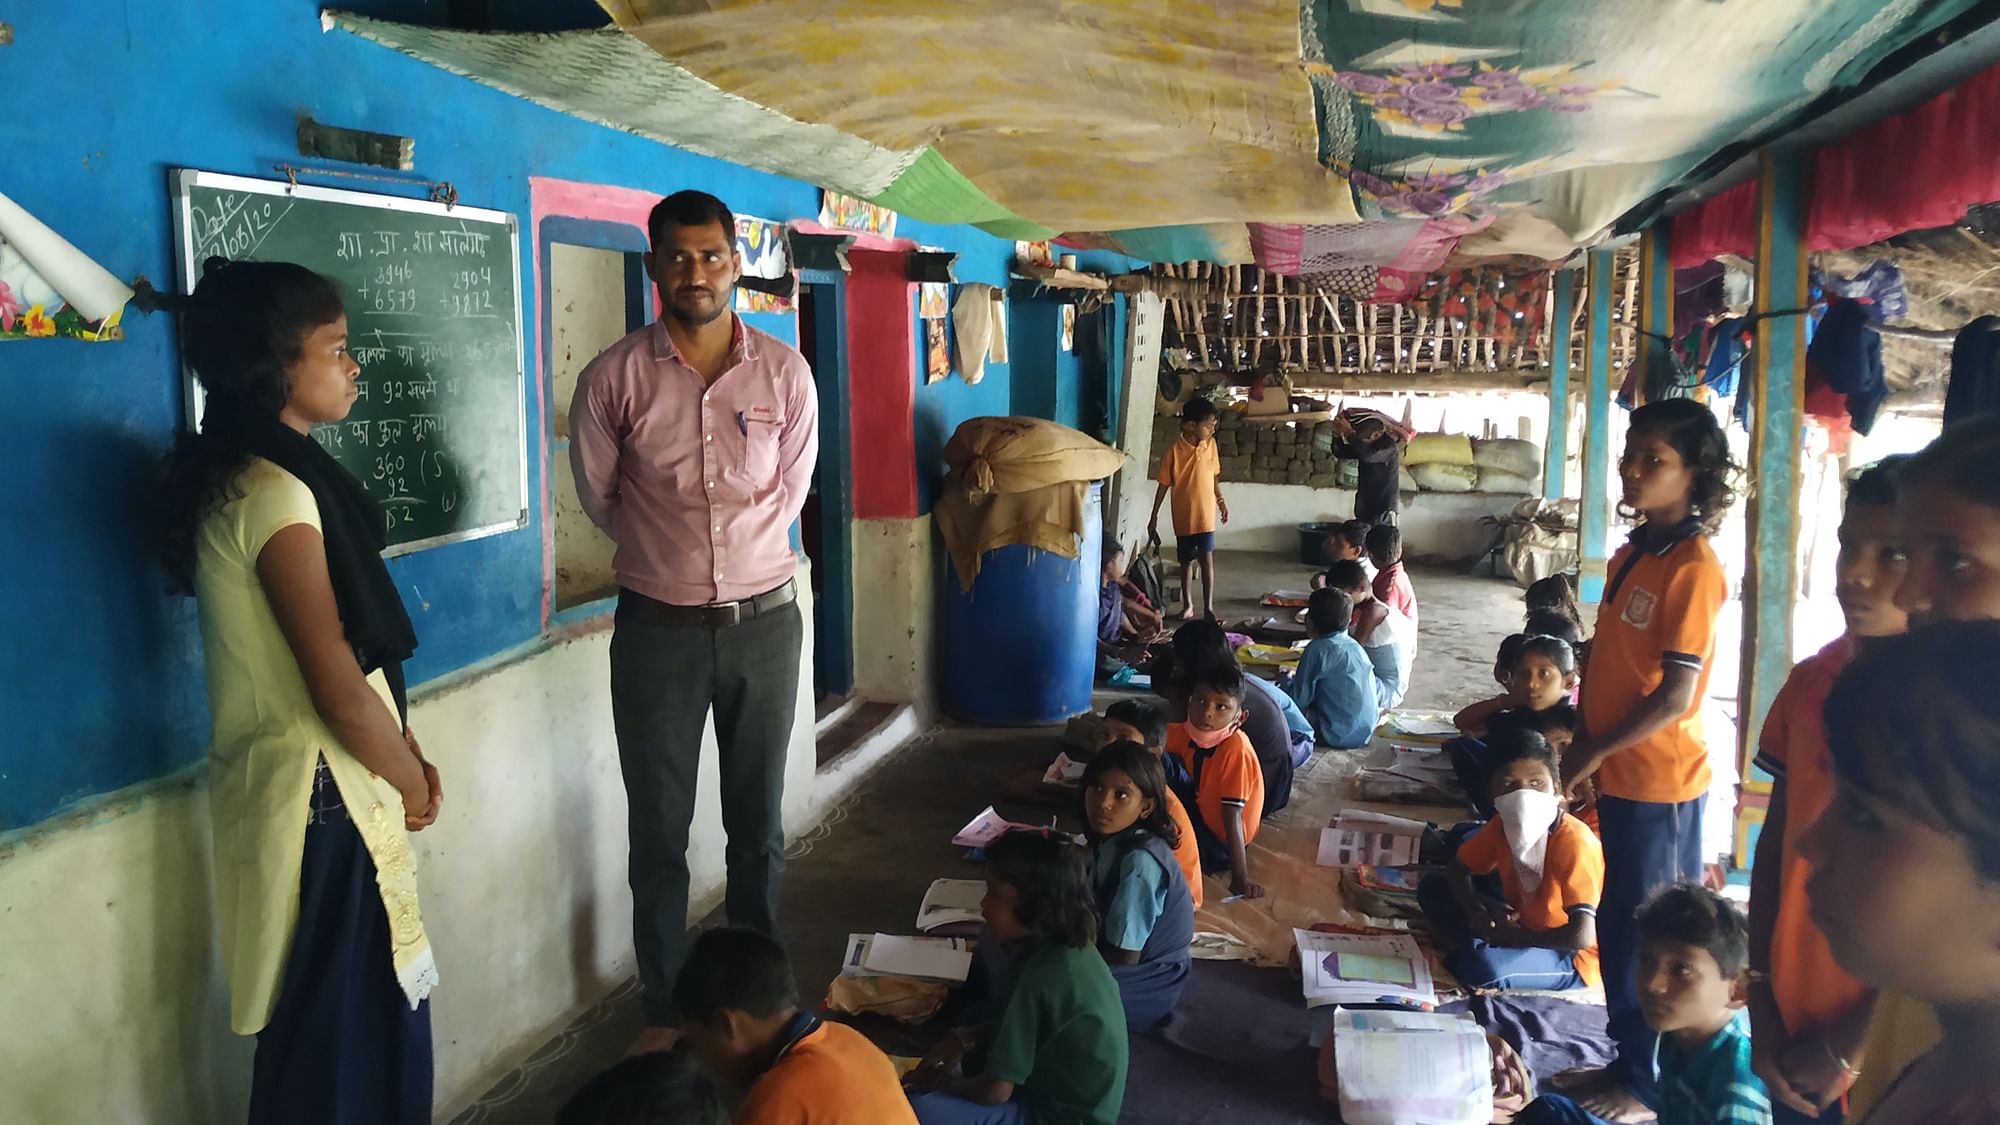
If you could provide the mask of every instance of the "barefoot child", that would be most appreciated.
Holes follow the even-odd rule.
[[[1644,1016],[1659,1037],[1659,1125],[1771,1125],[1769,1100],[1750,1066],[1750,1034],[1743,1010],[1747,970],[1747,920],[1732,902],[1697,884],[1680,884],[1664,889],[1639,912],[1637,921],[1640,943],[1638,978]],[[1564,1096],[1552,1095],[1536,1100],[1514,1118],[1516,1125],[1581,1125],[1601,1121]]]
[[[1091,858],[1091,883],[1100,924],[1098,944],[1117,984],[1129,1029],[1148,1030],[1164,1022],[1177,1003],[1189,973],[1189,945],[1193,937],[1194,905],[1173,851],[1180,832],[1166,811],[1167,786],[1159,758],[1137,742],[1123,741],[1101,748],[1084,770],[1079,801]]]
[[[1446,968],[1467,988],[1567,990],[1599,983],[1595,916],[1605,874],[1601,846],[1589,829],[1561,809],[1557,758],[1540,734],[1514,729],[1495,738],[1489,746],[1490,793],[1497,816],[1460,845],[1447,875],[1429,875],[1419,885],[1418,900],[1444,947]],[[1498,872],[1503,894],[1497,901],[1478,893],[1470,877]]]
[[[1125,699],[1112,704],[1105,712],[1099,750],[1116,742],[1136,742],[1162,761],[1163,779],[1165,768],[1164,751],[1169,723],[1160,708],[1145,700]],[[1169,817],[1176,829],[1172,843],[1173,853],[1187,886],[1194,908],[1199,909],[1203,901],[1203,880],[1195,831],[1184,804],[1169,784],[1161,797]]]
[[[1200,570],[1203,590],[1202,610],[1205,617],[1214,618],[1214,539],[1218,522],[1228,522],[1228,509],[1219,485],[1219,460],[1214,439],[1218,418],[1217,407],[1206,398],[1191,398],[1183,408],[1180,437],[1162,455],[1157,479],[1158,487],[1149,524],[1149,534],[1157,541],[1159,509],[1170,493],[1173,498],[1172,519],[1181,571],[1182,621],[1196,616],[1191,583],[1195,570]]]
[[[1829,692],[1824,720],[1837,784],[1833,803],[1799,843],[1802,856],[1813,866],[1807,892],[1811,912],[1841,966],[1867,984],[1930,1005],[1940,1035],[1915,1061],[1884,1074],[1885,1093],[1859,1120],[1863,1125],[1970,1125],[2000,1120],[2000,913],[2000,823],[1991,800],[2000,759],[2000,624],[1979,620],[1922,626],[1864,647]],[[1960,581],[1991,582],[1993,577],[1960,572]],[[1857,1065],[1872,1070],[1885,1064],[1872,1054]]]
[[[1264,808],[1264,782],[1255,753],[1239,727],[1245,690],[1244,675],[1232,664],[1213,664],[1197,671],[1188,683],[1187,721],[1169,726],[1166,755],[1177,764],[1168,774],[1183,803],[1193,805],[1195,829],[1204,872],[1229,872],[1232,896],[1258,898],[1264,890],[1251,881],[1247,847],[1257,834]]]
[[[1729,593],[1726,576],[1709,542],[1736,496],[1731,484],[1737,472],[1720,425],[1708,407],[1689,399],[1668,399],[1633,411],[1620,467],[1624,507],[1642,520],[1611,562],[1583,682],[1580,729],[1562,764],[1566,790],[1574,801],[1593,780],[1607,869],[1599,929],[1609,1026],[1619,1054],[1611,1068],[1578,1074],[1566,1085],[1589,1110],[1605,1118],[1640,1119],[1655,1098],[1655,1033],[1647,1026],[1635,984],[1637,907],[1661,887],[1702,874],[1702,809],[1711,774],[1699,718],[1716,641],[1716,618]]]
[[[935,1048],[909,1077],[912,1106],[921,1125],[1032,1125],[1045,1122],[1115,1125],[1121,1110],[1129,1058],[1126,1026],[1116,983],[1096,948],[1097,925],[1082,849],[1064,839],[1037,832],[1009,831],[986,848],[987,890],[981,907],[989,934],[1004,947],[1012,966],[1012,983],[1004,1006],[989,1032],[960,1027]],[[962,1077],[951,1076],[963,1059]]]
[[[1809,915],[1804,887],[1811,868],[1798,854],[1799,841],[1832,802],[1834,783],[1822,713],[1834,680],[1862,647],[1907,630],[1907,616],[1894,603],[1906,565],[1897,538],[1894,472],[1900,457],[1864,469],[1850,481],[1839,536],[1835,592],[1847,624],[1846,634],[1795,667],[1778,694],[1762,726],[1756,763],[1775,778],[1752,870],[1749,1012],[1753,1031],[1753,1062],[1772,1097],[1774,1119],[1782,1125],[1813,1120],[1840,1122],[1839,1101],[1850,1081],[1841,1059],[1856,1067],[1873,999],[1871,989],[1836,965],[1826,940]]]
[[[734,1125],[915,1125],[893,1063],[871,1041],[851,1028],[800,1010],[792,967],[781,945],[755,930],[725,926],[702,933],[692,945],[676,981],[675,997],[682,1014],[687,1043],[717,1078],[743,1094]]]

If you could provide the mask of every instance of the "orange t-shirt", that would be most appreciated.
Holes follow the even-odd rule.
[[[1167,810],[1170,818],[1179,831],[1179,842],[1173,849],[1173,854],[1184,876],[1194,907],[1199,910],[1203,902],[1202,887],[1202,872],[1200,867],[1198,845],[1194,835],[1194,829],[1185,807],[1173,791],[1169,788],[1165,793]]]
[[[1239,728],[1217,746],[1203,764],[1197,783],[1197,810],[1210,831],[1221,841],[1228,842],[1224,812],[1227,807],[1241,808],[1245,844],[1253,840],[1259,828],[1265,796],[1262,770],[1248,739]],[[1176,723],[1168,726],[1167,751],[1177,756],[1192,776],[1197,749],[1189,740],[1187,723]]]
[[[1696,699],[1687,711],[1652,736],[1607,758],[1594,776],[1601,796],[1644,802],[1680,804],[1708,791],[1711,773],[1700,721],[1713,661],[1718,613],[1728,597],[1727,578],[1706,537],[1694,532],[1649,548],[1643,525],[1611,561],[1608,572],[1617,583],[1600,607],[1581,695],[1581,719],[1586,732],[1604,731],[1625,719],[1663,681],[1665,666],[1674,664],[1697,669]]]
[[[1856,641],[1845,635],[1795,667],[1777,694],[1761,731],[1756,763],[1784,784],[1785,811],[1780,888],[1770,950],[1770,982],[1774,998],[1788,1029],[1794,1035],[1826,1027],[1847,1014],[1868,996],[1869,988],[1837,965],[1824,936],[1811,921],[1805,886],[1811,867],[1798,851],[1798,841],[1833,801],[1835,782],[1821,712],[1833,682],[1856,653]]]
[[[856,1030],[838,1023],[826,1022],[797,1041],[756,1081],[734,1116],[737,1125],[918,1125],[894,1066],[886,1055]]]
[[[1533,894],[1523,893],[1500,819],[1494,819],[1460,844],[1456,860],[1475,876],[1498,872],[1505,900],[1519,915],[1523,928],[1552,931],[1568,924],[1572,910],[1586,910],[1594,916],[1605,886],[1603,849],[1597,837],[1575,816],[1564,814],[1553,829],[1543,857],[1543,878]],[[1595,944],[1572,954],[1572,966],[1588,986],[1600,985],[1599,952]]]
[[[1158,483],[1169,488],[1171,493],[1170,505],[1174,531],[1177,536],[1191,536],[1215,531],[1218,524],[1216,485],[1220,470],[1216,441],[1209,437],[1196,446],[1177,436],[1162,454],[1157,479]]]

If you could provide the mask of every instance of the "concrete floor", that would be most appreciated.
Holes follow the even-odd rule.
[[[906,931],[929,882],[940,877],[978,877],[976,870],[948,840],[963,823],[990,802],[1025,819],[994,798],[1007,777],[1046,764],[1056,751],[1061,728],[999,729],[949,726],[916,739],[789,850],[782,921],[806,1003],[816,1004],[837,970],[845,936],[852,931]],[[1421,608],[1421,640],[1407,707],[1451,710],[1493,692],[1492,657],[1500,638],[1520,627],[1520,590],[1513,583],[1418,567],[1412,574]],[[597,1071],[617,1060],[640,1026],[636,984],[629,984],[584,1013],[451,1121],[455,1125],[546,1125],[567,1096]],[[1281,555],[1223,553],[1218,560],[1218,612],[1229,621],[1257,614],[1256,598],[1270,589],[1302,587],[1308,569]]]

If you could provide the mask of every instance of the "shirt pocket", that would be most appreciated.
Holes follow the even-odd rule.
[[[744,420],[740,467],[745,478],[755,484],[775,483],[779,470],[782,419],[763,419],[748,415]]]

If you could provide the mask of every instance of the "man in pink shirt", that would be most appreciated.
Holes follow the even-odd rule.
[[[611,346],[582,371],[570,412],[572,462],[581,506],[617,545],[613,563],[621,588],[611,649],[611,688],[615,729],[627,794],[635,940],[647,1025],[633,1052],[671,1048],[678,1036],[671,985],[683,959],[688,918],[688,845],[705,719],[713,708],[726,850],[728,920],[775,937],[783,862],[782,785],[795,712],[804,628],[794,585],[796,559],[788,533],[806,498],[817,453],[818,404],[812,373],[800,352],[736,318],[730,300],[741,272],[732,213],[706,192],[682,191],[663,199],[651,212],[645,268],[658,288],[666,315]]]

